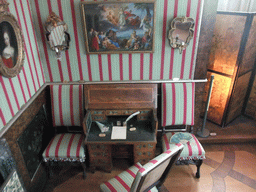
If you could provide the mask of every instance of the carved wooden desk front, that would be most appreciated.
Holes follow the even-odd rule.
[[[85,141],[89,153],[90,167],[93,172],[98,168],[110,172],[112,168],[112,157],[123,158],[133,157],[134,163],[139,162],[144,164],[155,157],[156,140],[156,136],[158,125],[156,114],[157,86],[156,84],[112,84],[110,85],[85,85],[85,98],[87,98],[86,113],[83,126],[86,137]],[[137,111],[141,113],[127,122],[127,136],[125,140],[117,139],[119,140],[111,140],[111,134],[113,125],[116,125],[117,120],[123,122],[130,115]],[[105,137],[98,136],[101,132],[97,125],[94,121],[98,121],[106,125],[110,128]],[[129,127],[136,127],[136,131],[130,131]]]

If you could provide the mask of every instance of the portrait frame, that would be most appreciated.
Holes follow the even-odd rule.
[[[0,74],[8,78],[15,77],[21,70],[23,66],[25,57],[24,48],[24,42],[22,33],[19,25],[18,22],[14,16],[10,13],[6,11],[2,12],[0,12]],[[5,49],[7,46],[5,40],[4,33],[6,33],[6,29],[8,31],[9,41],[10,46],[12,47],[9,52],[7,51],[6,53]],[[9,54],[11,51],[11,55]]]
[[[132,53],[153,53],[155,44],[156,0],[129,0],[125,1],[106,1],[100,2],[94,1],[90,2],[86,1],[80,3],[83,26],[84,37],[86,52],[88,54],[109,54]]]

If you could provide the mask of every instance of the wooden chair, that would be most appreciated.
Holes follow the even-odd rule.
[[[163,151],[167,150],[177,143],[181,142],[184,144],[184,148],[180,155],[178,159],[177,164],[195,164],[197,167],[196,177],[200,179],[200,167],[202,164],[204,158],[205,160],[205,151],[200,143],[194,134],[187,132],[190,126],[190,130],[193,130],[194,120],[194,109],[195,87],[195,83],[163,83],[161,87],[162,97],[162,129],[163,127],[162,141]],[[166,127],[171,128],[167,131]],[[170,130],[172,132],[165,133]]]
[[[183,148],[183,144],[178,144],[173,146],[168,150],[153,159],[143,166],[139,163],[136,164],[125,171],[124,171],[115,177],[106,182],[101,184],[100,188],[102,192],[136,192],[143,191],[157,192],[164,182],[173,164],[181,152]]]
[[[86,169],[85,161],[86,157],[84,141],[84,137],[82,129],[83,109],[83,89],[82,85],[50,85],[51,99],[52,113],[53,127],[63,128],[67,127],[69,130],[77,126],[81,128],[81,132],[69,132],[59,133],[54,136],[48,145],[43,153],[43,159],[46,163],[50,173],[50,164],[54,164],[54,162],[76,162],[81,164],[83,168],[83,175],[85,179],[86,175],[85,169]]]

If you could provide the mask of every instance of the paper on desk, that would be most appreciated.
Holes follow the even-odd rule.
[[[112,130],[111,139],[126,139],[127,132],[127,128],[122,126],[113,126]]]

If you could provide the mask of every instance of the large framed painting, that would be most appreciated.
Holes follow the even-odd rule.
[[[4,11],[5,12],[0,12],[0,74],[8,78],[16,76],[21,70],[23,66],[24,60],[24,43],[22,33],[19,26],[17,21],[13,15],[11,13]]]
[[[88,54],[118,53],[121,53],[154,52],[155,19],[155,0],[135,0],[131,1],[123,1],[109,2],[111,1],[99,2],[95,1],[91,2],[81,2],[81,8],[83,23],[86,50]]]

